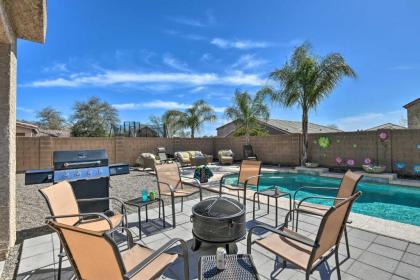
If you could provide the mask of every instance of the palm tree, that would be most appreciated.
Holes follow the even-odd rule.
[[[198,100],[190,107],[186,109],[184,113],[177,111],[183,115],[180,115],[178,123],[185,128],[189,128],[191,132],[191,138],[195,138],[195,133],[200,130],[200,129],[205,122],[212,122],[216,120],[216,116],[212,107],[203,100]]]
[[[348,65],[340,54],[336,53],[331,53],[324,57],[318,57],[311,54],[311,46],[307,43],[296,48],[291,58],[282,68],[274,70],[269,77],[272,81],[279,83],[280,88],[266,87],[260,91],[271,96],[272,101],[277,102],[287,107],[291,107],[297,104],[302,108],[302,127],[303,139],[302,160],[301,164],[303,165],[307,162],[308,136],[308,117],[309,111],[316,108],[321,101],[330,94],[345,75],[355,79],[356,75],[352,68]]]
[[[151,116],[149,119],[150,121],[158,132],[163,137],[167,138],[171,138],[179,132],[182,128],[180,124],[180,120],[183,116],[183,113],[176,110],[168,110],[161,116]]]
[[[239,131],[245,135],[246,139],[246,143],[249,144],[249,137],[252,132],[260,130],[260,127],[257,120],[267,120],[269,117],[269,109],[264,100],[264,94],[258,92],[254,98],[253,98],[245,91],[236,90],[235,93],[233,106],[226,109],[225,114],[229,119],[233,120],[237,127],[237,131]]]

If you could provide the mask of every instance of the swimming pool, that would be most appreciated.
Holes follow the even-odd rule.
[[[354,203],[352,211],[357,213],[394,221],[420,226],[420,188],[402,186],[367,182],[359,182],[357,189],[363,193],[361,197]],[[260,180],[260,190],[270,188],[273,186],[279,186],[281,191],[291,193],[293,198],[294,191],[304,186],[325,187],[339,187],[341,180],[339,179],[305,174],[287,173],[282,173],[266,173]],[[336,190],[306,190],[298,192],[296,199],[299,200],[308,196],[319,195],[336,196]],[[238,175],[234,175],[225,176],[227,184],[232,184],[237,182]],[[331,205],[331,202],[323,200],[312,199],[310,202],[326,205]],[[255,186],[249,188],[255,190]]]

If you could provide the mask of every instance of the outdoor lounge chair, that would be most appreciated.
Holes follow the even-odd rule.
[[[240,167],[239,176],[236,185],[231,185],[225,184],[225,177],[232,174],[224,174],[220,180],[219,191],[219,195],[222,196],[222,187],[226,188],[230,190],[237,190],[238,201],[240,201],[240,191],[243,191],[243,201],[244,207],[246,204],[246,190],[248,185],[258,186],[259,182],[259,179],[262,174],[260,174],[261,170],[261,162],[253,160],[242,160]]]
[[[315,240],[309,238],[294,231],[288,227],[288,223],[289,215],[297,209],[294,209],[288,213],[282,226],[276,229],[265,225],[256,225],[249,230],[247,241],[247,253],[251,255],[251,246],[254,242],[267,250],[282,258],[284,268],[288,261],[306,271],[306,279],[309,279],[311,273],[321,264],[334,254],[336,263],[336,268],[338,279],[341,279],[338,255],[338,251],[342,235],[353,203],[362,193],[358,192],[347,198],[337,198],[338,202],[334,206],[330,207],[322,218]],[[265,230],[271,233],[267,236],[252,242],[251,238],[253,233],[256,229]]]
[[[246,160],[258,160],[258,158],[256,154],[254,153],[252,145],[251,145],[248,144],[243,146],[243,159]]]
[[[39,190],[42,195],[46,200],[51,216],[56,217],[54,220],[59,223],[71,226],[77,225],[79,227],[87,230],[100,231],[108,230],[123,225],[127,225],[127,218],[125,206],[123,202],[117,198],[111,197],[102,198],[82,199],[76,200],[73,190],[69,182],[64,181]],[[91,201],[93,202],[102,200],[115,201],[121,204],[121,214],[115,214],[111,211],[106,212],[107,220],[97,215],[99,213],[94,213],[95,219],[88,215],[81,215],[77,202],[82,201],[86,202]],[[59,264],[59,278],[61,274],[61,267],[63,255],[62,253],[63,249],[62,245],[60,245]]]
[[[156,158],[154,154],[148,153],[141,153],[139,157],[138,157],[136,161],[139,166],[144,170],[144,169],[149,168],[153,170],[155,169],[155,165],[161,164],[161,161],[157,159]]]
[[[177,254],[165,253],[176,243],[180,242],[182,250],[182,256],[184,260],[184,278],[189,280],[188,248],[186,242],[181,239],[172,239],[163,246],[155,251],[139,244],[134,244],[132,234],[128,228],[122,228],[127,232],[128,240],[128,249],[124,251],[120,252],[118,246],[110,236],[121,228],[115,228],[105,231],[94,231],[53,221],[62,219],[58,217],[51,217],[46,222],[58,235],[64,247],[70,262],[78,279],[100,280],[107,279],[118,280],[116,279],[125,280],[129,279],[142,280],[155,279],[163,273],[165,269],[177,259]],[[102,216],[101,219],[106,219],[111,228],[112,222],[106,216]]]
[[[336,198],[347,198],[351,196],[355,193],[357,185],[361,179],[362,179],[363,175],[357,174],[349,170],[345,174],[342,180],[339,188],[323,187],[302,187],[297,190],[294,194],[294,209],[296,209],[296,217],[295,222],[296,232],[298,228],[299,213],[304,213],[308,215],[322,216],[325,215],[329,208],[328,206],[316,204],[307,203],[309,200],[314,199],[333,200],[333,206],[341,202]],[[296,196],[299,191],[303,191],[306,190],[338,190],[336,197],[318,196],[311,196],[303,198],[300,202],[296,203]],[[348,258],[350,258],[350,252],[347,231],[346,226],[344,229],[344,233]]]
[[[200,182],[194,178],[195,184],[190,182],[186,182],[181,179],[181,175],[177,163],[170,163],[156,166],[156,172],[158,188],[159,196],[171,196],[172,216],[173,228],[177,227],[176,226],[175,211],[175,198],[181,198],[181,213],[183,210],[183,198],[199,193],[201,202],[202,198],[202,190]]]
[[[230,150],[220,150],[218,153],[218,157],[219,163],[220,165],[229,164],[233,164],[234,159],[234,155],[232,151]]]
[[[167,157],[166,148],[164,147],[158,147],[157,150],[157,157],[158,157],[160,162],[163,163],[169,163],[173,161],[174,160]]]

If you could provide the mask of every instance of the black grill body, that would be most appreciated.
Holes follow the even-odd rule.
[[[54,176],[54,183],[66,180],[69,181],[73,189],[76,199],[101,198],[105,198],[109,197],[109,177],[110,175],[108,163],[108,157],[105,150],[84,150],[82,151],[55,151],[53,154]],[[78,202],[79,208],[81,213],[98,212],[103,212],[109,210],[109,203],[108,199],[103,201],[89,202]]]

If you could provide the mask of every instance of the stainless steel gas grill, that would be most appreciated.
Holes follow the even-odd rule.
[[[109,179],[110,173],[108,163],[108,157],[105,150],[85,150],[81,151],[56,151],[53,153],[54,179],[54,184],[64,180],[69,181],[72,186],[76,199],[97,198],[109,197]],[[105,200],[106,201],[88,202],[79,202],[79,207],[81,212],[106,212],[109,208],[109,201]]]

